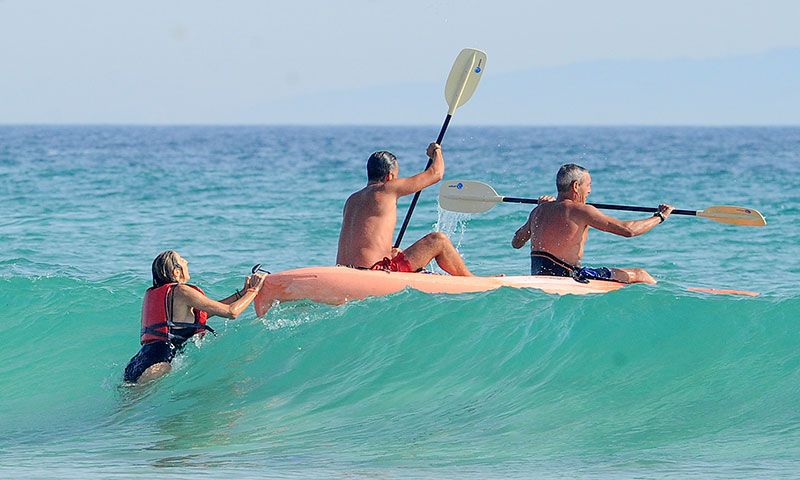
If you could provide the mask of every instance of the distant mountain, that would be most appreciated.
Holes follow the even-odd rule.
[[[464,124],[498,125],[800,125],[800,49],[780,49],[754,55],[702,60],[681,59],[662,61],[599,61],[495,75],[491,74],[491,51],[487,71],[475,95],[459,114],[458,122]],[[377,124],[437,124],[447,111],[443,97],[444,77],[441,84],[396,85],[310,95],[250,107],[240,115],[250,123]]]

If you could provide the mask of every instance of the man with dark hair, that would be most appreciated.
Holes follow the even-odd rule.
[[[569,276],[581,281],[592,279],[612,280],[624,283],[656,283],[644,269],[590,268],[580,266],[589,227],[626,237],[638,236],[647,232],[668,218],[673,209],[670,205],[662,204],[654,215],[645,219],[630,221],[623,221],[604,214],[595,207],[585,203],[591,190],[591,176],[585,168],[575,164],[566,164],[559,169],[556,179],[558,197],[546,196],[540,198],[540,204],[532,210],[525,224],[517,230],[512,241],[513,248],[521,248],[530,238],[531,242],[531,275]]]
[[[376,151],[368,158],[367,165],[367,171],[368,181],[379,182],[386,178],[398,165],[395,155],[387,151]]]
[[[396,156],[385,150],[372,153],[367,162],[368,183],[365,187],[351,195],[345,203],[337,253],[337,264],[360,268],[365,268],[404,272],[418,272],[434,258],[441,268],[452,275],[465,276],[471,275],[458,252],[447,237],[441,232],[430,233],[403,251],[392,248],[392,240],[397,218],[397,199],[412,194],[438,182],[443,178],[445,168],[441,147],[434,142],[427,147],[427,154],[432,161],[431,167],[409,178],[400,178]]]

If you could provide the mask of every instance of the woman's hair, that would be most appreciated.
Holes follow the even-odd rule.
[[[179,280],[173,276],[174,270],[182,267],[178,261],[179,255],[175,250],[168,250],[159,254],[153,261],[152,266],[153,287],[159,287],[166,284],[175,283]]]

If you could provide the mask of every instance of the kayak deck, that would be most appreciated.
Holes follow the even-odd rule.
[[[295,269],[268,275],[255,300],[255,309],[258,316],[264,315],[275,302],[295,301],[305,299],[320,303],[337,305],[353,300],[360,300],[368,297],[388,295],[409,288],[428,293],[446,293],[451,294],[489,291],[502,287],[537,289],[550,294],[596,294],[609,292],[622,288],[626,284],[610,281],[592,280],[587,283],[581,283],[566,277],[539,276],[467,277],[421,273],[405,273],[363,270],[339,266],[326,266]]]

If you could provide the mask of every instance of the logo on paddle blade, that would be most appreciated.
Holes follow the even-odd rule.
[[[475,67],[474,72],[479,75],[482,70],[482,63],[483,59],[480,59],[477,66]]]
[[[462,189],[463,187],[463,183],[458,183],[456,186],[457,189]]]

